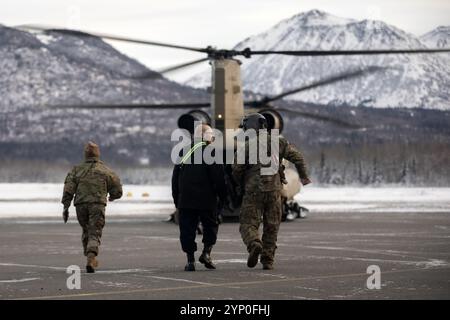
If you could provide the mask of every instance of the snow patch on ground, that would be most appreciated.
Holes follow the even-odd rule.
[[[308,187],[302,189],[300,193],[295,196],[300,205],[309,209],[310,213],[319,212],[450,212],[450,188],[415,188],[393,187]],[[13,183],[0,183],[0,219],[29,218],[61,218],[62,206],[60,202],[63,188],[63,184]],[[123,216],[156,217],[166,217],[175,210],[172,200],[170,186],[125,185],[123,198],[107,205],[107,216],[119,217]],[[76,219],[75,209],[71,206],[70,211],[71,220]]]
[[[415,188],[393,187],[382,187],[378,188],[372,187],[334,187],[327,188],[307,187],[302,189],[300,193],[295,196],[295,200],[312,212],[418,212],[450,212],[450,188]]]
[[[392,187],[332,187],[326,188],[310,187],[308,186],[303,188],[300,193],[296,195],[295,199],[304,202],[324,201],[355,202],[423,202],[450,202],[450,188],[432,188],[422,187],[418,188]]]
[[[63,184],[47,183],[0,183],[0,201],[9,200],[18,200],[22,201],[37,200],[52,200],[60,201],[62,196]],[[133,185],[123,185],[123,197],[120,201],[125,200],[132,202],[141,201],[172,201],[171,195],[170,186],[155,186]]]

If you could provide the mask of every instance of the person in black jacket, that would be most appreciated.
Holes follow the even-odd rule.
[[[195,258],[194,254],[197,249],[197,245],[195,241],[197,228],[199,221],[203,224],[203,240],[204,248],[199,260],[207,269],[216,269],[210,255],[211,251],[217,240],[218,224],[217,213],[224,206],[226,199],[226,189],[223,165],[214,163],[212,164],[206,164],[202,159],[201,163],[195,164],[194,159],[195,152],[202,152],[206,146],[214,140],[213,132],[210,126],[203,124],[195,129],[194,137],[197,143],[194,143],[189,151],[181,159],[181,163],[174,166],[172,178],[172,194],[175,205],[179,212],[179,217],[180,239],[182,250],[187,254],[187,263],[185,267],[185,271],[195,271]]]

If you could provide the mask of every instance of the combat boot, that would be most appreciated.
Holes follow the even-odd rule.
[[[273,270],[274,268],[272,263],[264,263],[263,266],[263,270]]]
[[[187,271],[195,271],[195,257],[193,253],[191,254],[188,253],[187,256],[187,264],[185,266],[184,270]]]
[[[212,246],[205,246],[201,255],[199,258],[199,262],[200,262],[205,265],[206,268],[211,269],[216,269],[216,267],[213,263],[211,258],[210,255],[212,248]]]
[[[94,273],[96,268],[98,267],[98,261],[97,261],[95,253],[91,252],[90,251],[87,255],[87,262],[86,269],[87,273]]]
[[[258,260],[259,256],[262,251],[262,245],[258,242],[254,241],[251,246],[247,262],[247,266],[251,268],[255,267],[258,262]]]

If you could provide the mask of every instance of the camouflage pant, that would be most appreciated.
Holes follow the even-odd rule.
[[[105,224],[105,206],[101,204],[84,204],[76,206],[77,219],[83,231],[82,236],[82,242],[85,256],[87,253],[92,252],[98,255],[98,248],[101,242],[102,230]]]
[[[261,263],[273,263],[275,254],[277,237],[282,215],[281,200],[280,192],[277,191],[273,192],[263,192],[256,194],[245,194],[243,200],[240,213],[240,234],[249,252],[253,242],[257,242],[262,243],[263,249],[261,256]],[[263,224],[263,231],[262,242],[258,230],[262,220]]]

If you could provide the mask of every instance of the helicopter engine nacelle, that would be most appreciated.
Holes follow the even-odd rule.
[[[280,133],[282,132],[284,125],[284,123],[282,117],[278,112],[273,109],[263,109],[258,112],[261,114],[266,118],[269,130],[274,129],[278,129]]]
[[[205,124],[211,125],[211,119],[209,115],[205,112],[200,110],[194,110],[182,115],[178,118],[178,126],[179,128],[188,130],[192,135],[194,131],[194,123],[197,121],[202,123]]]

